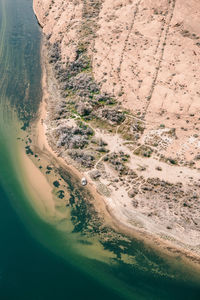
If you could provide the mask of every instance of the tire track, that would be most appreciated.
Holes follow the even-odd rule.
[[[118,69],[118,79],[121,85],[121,68],[124,58],[124,54],[127,48],[128,43],[130,35],[133,29],[136,19],[137,15],[139,11],[139,7],[141,2],[141,0],[140,0],[136,3],[135,10],[133,15],[133,19],[131,23],[130,28],[127,35],[125,40],[123,49],[121,55],[119,64]],[[123,90],[122,84],[121,87]]]
[[[169,4],[170,6],[167,15],[167,17],[169,17],[168,21],[165,22],[166,25],[162,35],[164,39],[162,43],[161,42],[160,40],[158,47],[159,50],[159,46],[162,44],[162,48],[160,50],[158,61],[158,63],[156,67],[156,70],[154,74],[153,79],[149,93],[149,94],[146,98],[148,102],[145,111],[145,116],[146,114],[148,109],[154,92],[157,80],[161,66],[163,60],[166,43],[168,35],[171,22],[172,18],[173,18],[175,6],[176,4],[176,0],[169,0]]]

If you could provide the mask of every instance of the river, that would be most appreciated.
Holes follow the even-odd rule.
[[[119,234],[119,241],[115,238],[103,242],[97,229],[88,234],[83,233],[86,227],[86,218],[80,214],[75,215],[74,206],[70,208],[62,207],[62,212],[66,210],[69,220],[65,218],[59,221],[60,213],[52,216],[45,205],[39,205],[46,202],[45,196],[40,189],[35,194],[36,186],[31,177],[34,171],[41,179],[41,183],[48,187],[48,181],[25,154],[26,141],[28,134],[29,121],[33,119],[38,110],[41,97],[41,90],[40,45],[41,33],[32,9],[32,0],[0,0],[0,300],[15,300],[88,299],[135,299],[200,299],[200,274],[196,273],[182,262],[180,257],[171,260],[154,251],[136,240],[124,239]],[[74,189],[73,181],[67,173],[68,188],[72,198]],[[83,199],[80,191],[77,197],[86,213]],[[30,164],[28,174],[24,166]]]

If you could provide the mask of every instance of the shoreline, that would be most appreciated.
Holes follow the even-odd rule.
[[[74,4],[70,8],[66,2],[62,8],[62,20],[71,26],[71,18],[64,15],[75,5],[77,16],[76,24],[82,35],[76,37],[77,45],[73,46],[66,43],[71,31],[66,32],[54,14],[61,9],[55,4],[55,10],[49,10],[48,1],[44,3],[39,0],[35,0],[33,4],[39,21],[43,26],[44,41],[48,57],[46,62],[49,67],[47,82],[49,92],[48,103],[48,114],[45,122],[48,144],[55,151],[56,155],[63,158],[71,168],[73,167],[86,177],[91,184],[96,186],[98,193],[102,195],[106,204],[118,219],[132,228],[143,229],[149,234],[153,234],[166,240],[171,240],[178,245],[190,251],[200,254],[200,222],[199,200],[200,198],[199,185],[200,180],[199,169],[187,166],[187,161],[180,163],[172,158],[170,162],[162,153],[162,146],[164,148],[172,142],[176,144],[183,141],[176,136],[176,128],[162,126],[162,127],[138,116],[134,111],[127,112],[118,97],[100,88],[102,83],[95,79],[101,74],[101,70],[95,72],[93,59],[95,55],[90,46],[86,46],[84,39],[85,34],[84,27],[92,16],[88,7]],[[96,7],[96,16],[93,21],[97,23],[101,7]],[[48,17],[48,12],[54,16],[54,20]],[[88,10],[88,16],[84,15],[84,10]],[[95,34],[90,37],[95,40]],[[89,44],[89,35],[86,39]],[[149,125],[151,130],[148,135]],[[154,142],[159,142],[152,147]],[[84,26],[80,24],[82,19]],[[147,143],[145,139],[150,139]]]
[[[89,181],[86,189],[94,196],[95,200],[94,206],[98,213],[102,214],[104,220],[108,224],[114,229],[123,234],[127,235],[132,238],[136,239],[143,242],[145,246],[150,246],[150,248],[155,250],[169,258],[175,258],[179,255],[184,263],[186,264],[192,265],[194,269],[198,272],[200,267],[200,257],[195,253],[177,245],[177,244],[170,242],[160,238],[153,234],[132,227],[128,224],[124,223],[112,212],[112,210],[105,201],[104,197],[97,192],[95,184],[91,183],[91,181],[88,177]],[[46,134],[47,129],[44,121],[46,117],[47,111],[48,92],[47,77],[48,75],[46,70],[47,66],[45,63],[44,48],[45,46],[42,40],[41,53],[42,77],[42,89],[43,93],[42,100],[39,111],[39,117],[37,121],[36,131],[38,132],[36,139],[36,143],[41,150],[50,154],[55,161],[60,165],[68,170],[72,175],[81,180],[83,174],[73,166],[68,164],[63,158],[59,157],[56,152],[52,149],[48,142]]]

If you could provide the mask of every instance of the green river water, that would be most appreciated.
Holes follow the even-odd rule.
[[[32,10],[32,0],[0,0],[0,300],[24,300],[95,299],[134,299],[186,299],[191,300],[200,299],[200,275],[184,264],[179,257],[172,259],[162,256],[136,240],[109,241],[102,243],[94,230],[91,238],[85,235],[80,230],[74,230],[70,215],[71,209],[68,213],[69,219],[61,223],[58,218],[53,219],[48,216],[48,212],[41,214],[33,204],[35,200],[32,191],[33,187],[30,181],[24,174],[21,152],[25,145],[19,142],[19,138],[27,134],[20,128],[24,122],[27,127],[28,122],[37,112],[41,96],[40,81],[41,77],[40,60],[40,30]],[[69,176],[68,180],[69,188],[73,193],[74,188]],[[85,217],[79,215],[81,225],[85,222]],[[77,197],[81,200],[81,190]],[[43,201],[42,196],[37,199]]]

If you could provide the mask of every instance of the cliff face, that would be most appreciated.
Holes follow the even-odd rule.
[[[189,245],[199,251],[200,225],[199,192],[200,144],[199,132],[200,126],[200,73],[198,69],[200,61],[200,0],[184,1],[180,0],[53,0],[34,0],[34,9],[39,22],[43,28],[44,38],[49,63],[52,67],[61,94],[54,94],[55,90],[51,87],[52,98],[50,102],[47,122],[49,142],[64,157],[69,156],[71,160],[96,182],[99,190],[108,199],[116,199],[111,205],[114,212],[131,225],[165,236],[169,235]]]

